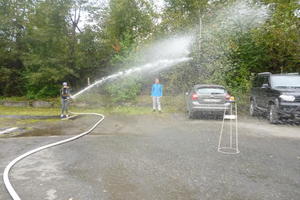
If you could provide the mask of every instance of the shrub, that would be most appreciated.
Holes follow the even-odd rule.
[[[141,91],[142,85],[138,79],[139,78],[125,78],[113,82],[113,84],[109,84],[105,87],[106,91],[112,99],[112,102],[115,103],[122,103],[131,101],[135,101],[137,96]]]

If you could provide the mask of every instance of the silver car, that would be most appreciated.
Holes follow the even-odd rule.
[[[227,111],[230,107],[230,103],[229,102],[232,98],[228,93],[224,86],[216,85],[195,85],[191,90],[191,91],[186,93],[187,112],[189,118],[193,118],[198,114],[211,114],[221,116],[223,115],[225,108]]]

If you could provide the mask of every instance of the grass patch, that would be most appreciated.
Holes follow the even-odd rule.
[[[132,115],[143,115],[152,113],[152,112],[151,108],[143,107],[124,106],[116,106],[114,107],[110,107],[92,108],[87,109],[85,108],[76,108],[72,109],[72,111],[77,112],[88,112],[86,113],[92,112],[105,114],[110,115],[108,114],[113,114]]]
[[[3,115],[22,115],[39,116],[49,116],[58,115],[60,114],[60,110],[57,108],[42,108],[24,107],[10,107],[0,106],[0,114]]]
[[[1,95],[0,100],[3,101],[12,101],[17,102],[24,101],[28,101],[30,100],[25,97],[26,96],[18,97],[2,97]]]
[[[143,115],[152,114],[152,107],[148,107],[130,106],[116,106],[114,107],[106,107],[89,109],[81,108],[76,108],[72,109],[72,111],[77,112],[93,112],[105,114],[114,114],[133,115]],[[168,107],[163,107],[163,113],[169,113],[178,112],[178,108],[177,110],[176,108],[167,106]]]
[[[135,115],[141,115],[148,114],[152,113],[152,99],[149,95],[144,95],[138,96],[135,102],[129,102],[117,105],[112,103],[109,97],[101,95],[95,94],[89,94],[79,98],[74,101],[76,103],[86,103],[87,107],[79,107],[71,106],[69,110],[76,112],[93,112],[102,113],[107,115],[112,114]],[[45,99],[45,101],[54,103],[55,107],[49,108],[20,107],[10,107],[0,106],[0,115],[19,115],[42,116],[47,116],[60,115],[60,98],[54,98],[52,99]],[[178,112],[184,111],[186,107],[185,100],[183,94],[178,96],[165,96],[161,98],[162,104],[162,108],[164,113]],[[34,100],[29,100],[24,97],[12,97],[6,98],[0,97],[1,100],[14,101],[32,101]]]
[[[18,125],[25,125],[34,124],[40,122],[55,122],[61,120],[59,119],[19,119],[21,120],[17,120],[15,124]]]
[[[72,108],[71,106],[71,111],[76,112],[93,112],[106,114],[110,114],[139,115],[148,114],[152,113],[152,108],[150,107],[146,107],[124,106],[115,106],[113,107],[109,107],[87,108]],[[60,109],[58,108],[43,108],[21,107],[10,107],[0,106],[0,111],[1,115],[19,115],[40,116],[48,116],[59,115],[60,113]],[[163,107],[163,112],[166,113],[175,112],[178,110],[171,107]]]
[[[6,97],[0,96],[0,101],[3,102],[27,102],[31,103],[35,101],[45,101],[53,104],[54,107],[59,107],[60,105],[60,97],[54,98],[35,99],[29,99],[23,96],[24,97]]]

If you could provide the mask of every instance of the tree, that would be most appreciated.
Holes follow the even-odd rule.
[[[272,15],[266,23],[260,27],[256,28],[249,32],[232,37],[229,57],[232,68],[227,72],[226,79],[226,83],[237,91],[245,93],[250,87],[250,79],[252,73],[258,73],[267,71],[274,73],[300,72],[300,64],[299,60],[300,56],[300,35],[299,18],[294,14],[296,9],[300,6],[294,1],[276,1],[276,2]]]
[[[111,51],[111,57],[109,63],[109,71],[124,69],[128,68],[136,59],[135,54],[134,54],[138,46],[149,37],[152,33],[154,25],[152,16],[154,14],[152,6],[148,1],[142,0],[111,0],[107,12],[107,17],[104,22],[104,28],[103,35],[107,45],[110,49],[107,51]],[[140,90],[141,86],[139,77],[133,77],[135,78],[121,80],[117,86],[108,85],[106,90],[110,96],[114,97],[115,100],[120,101],[125,101],[129,99],[134,99]],[[126,91],[135,91],[133,95],[125,95]],[[126,89],[120,88],[126,84]]]
[[[130,48],[134,43],[138,43],[147,38],[148,35],[152,33],[153,23],[151,15],[153,13],[151,5],[147,1],[143,0],[111,0],[109,5],[108,16],[105,23],[105,33],[109,43],[110,43],[116,54],[121,53],[123,49]]]
[[[36,98],[54,96],[58,94],[60,82],[68,75],[74,73],[74,71],[68,64],[68,28],[66,18],[68,15],[68,4],[62,1],[47,0],[42,2],[37,3],[35,10],[29,17],[30,22],[27,27],[26,34],[26,42],[27,52],[23,56],[23,60],[26,70],[25,74],[26,82],[27,96],[31,98]]]
[[[33,11],[33,1],[29,0],[20,1],[2,0],[0,3],[0,64],[0,95],[11,96],[18,95],[22,95],[25,93],[24,86],[24,81],[23,76],[24,66],[22,62],[22,54],[26,51],[25,46],[25,42],[24,37],[26,29],[28,22],[28,17]]]

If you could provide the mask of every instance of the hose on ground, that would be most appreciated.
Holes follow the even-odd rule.
[[[95,115],[101,117],[90,129],[78,135],[74,136],[70,138],[59,141],[49,144],[36,148],[25,153],[19,156],[13,160],[6,166],[3,174],[3,178],[5,186],[8,192],[12,198],[14,200],[21,200],[20,196],[17,193],[13,187],[9,179],[9,175],[10,171],[14,165],[23,159],[33,154],[46,149],[56,146],[73,141],[78,139],[88,134],[94,130],[105,118],[105,116],[101,114],[95,113],[76,113],[72,112],[72,114],[81,115]]]

